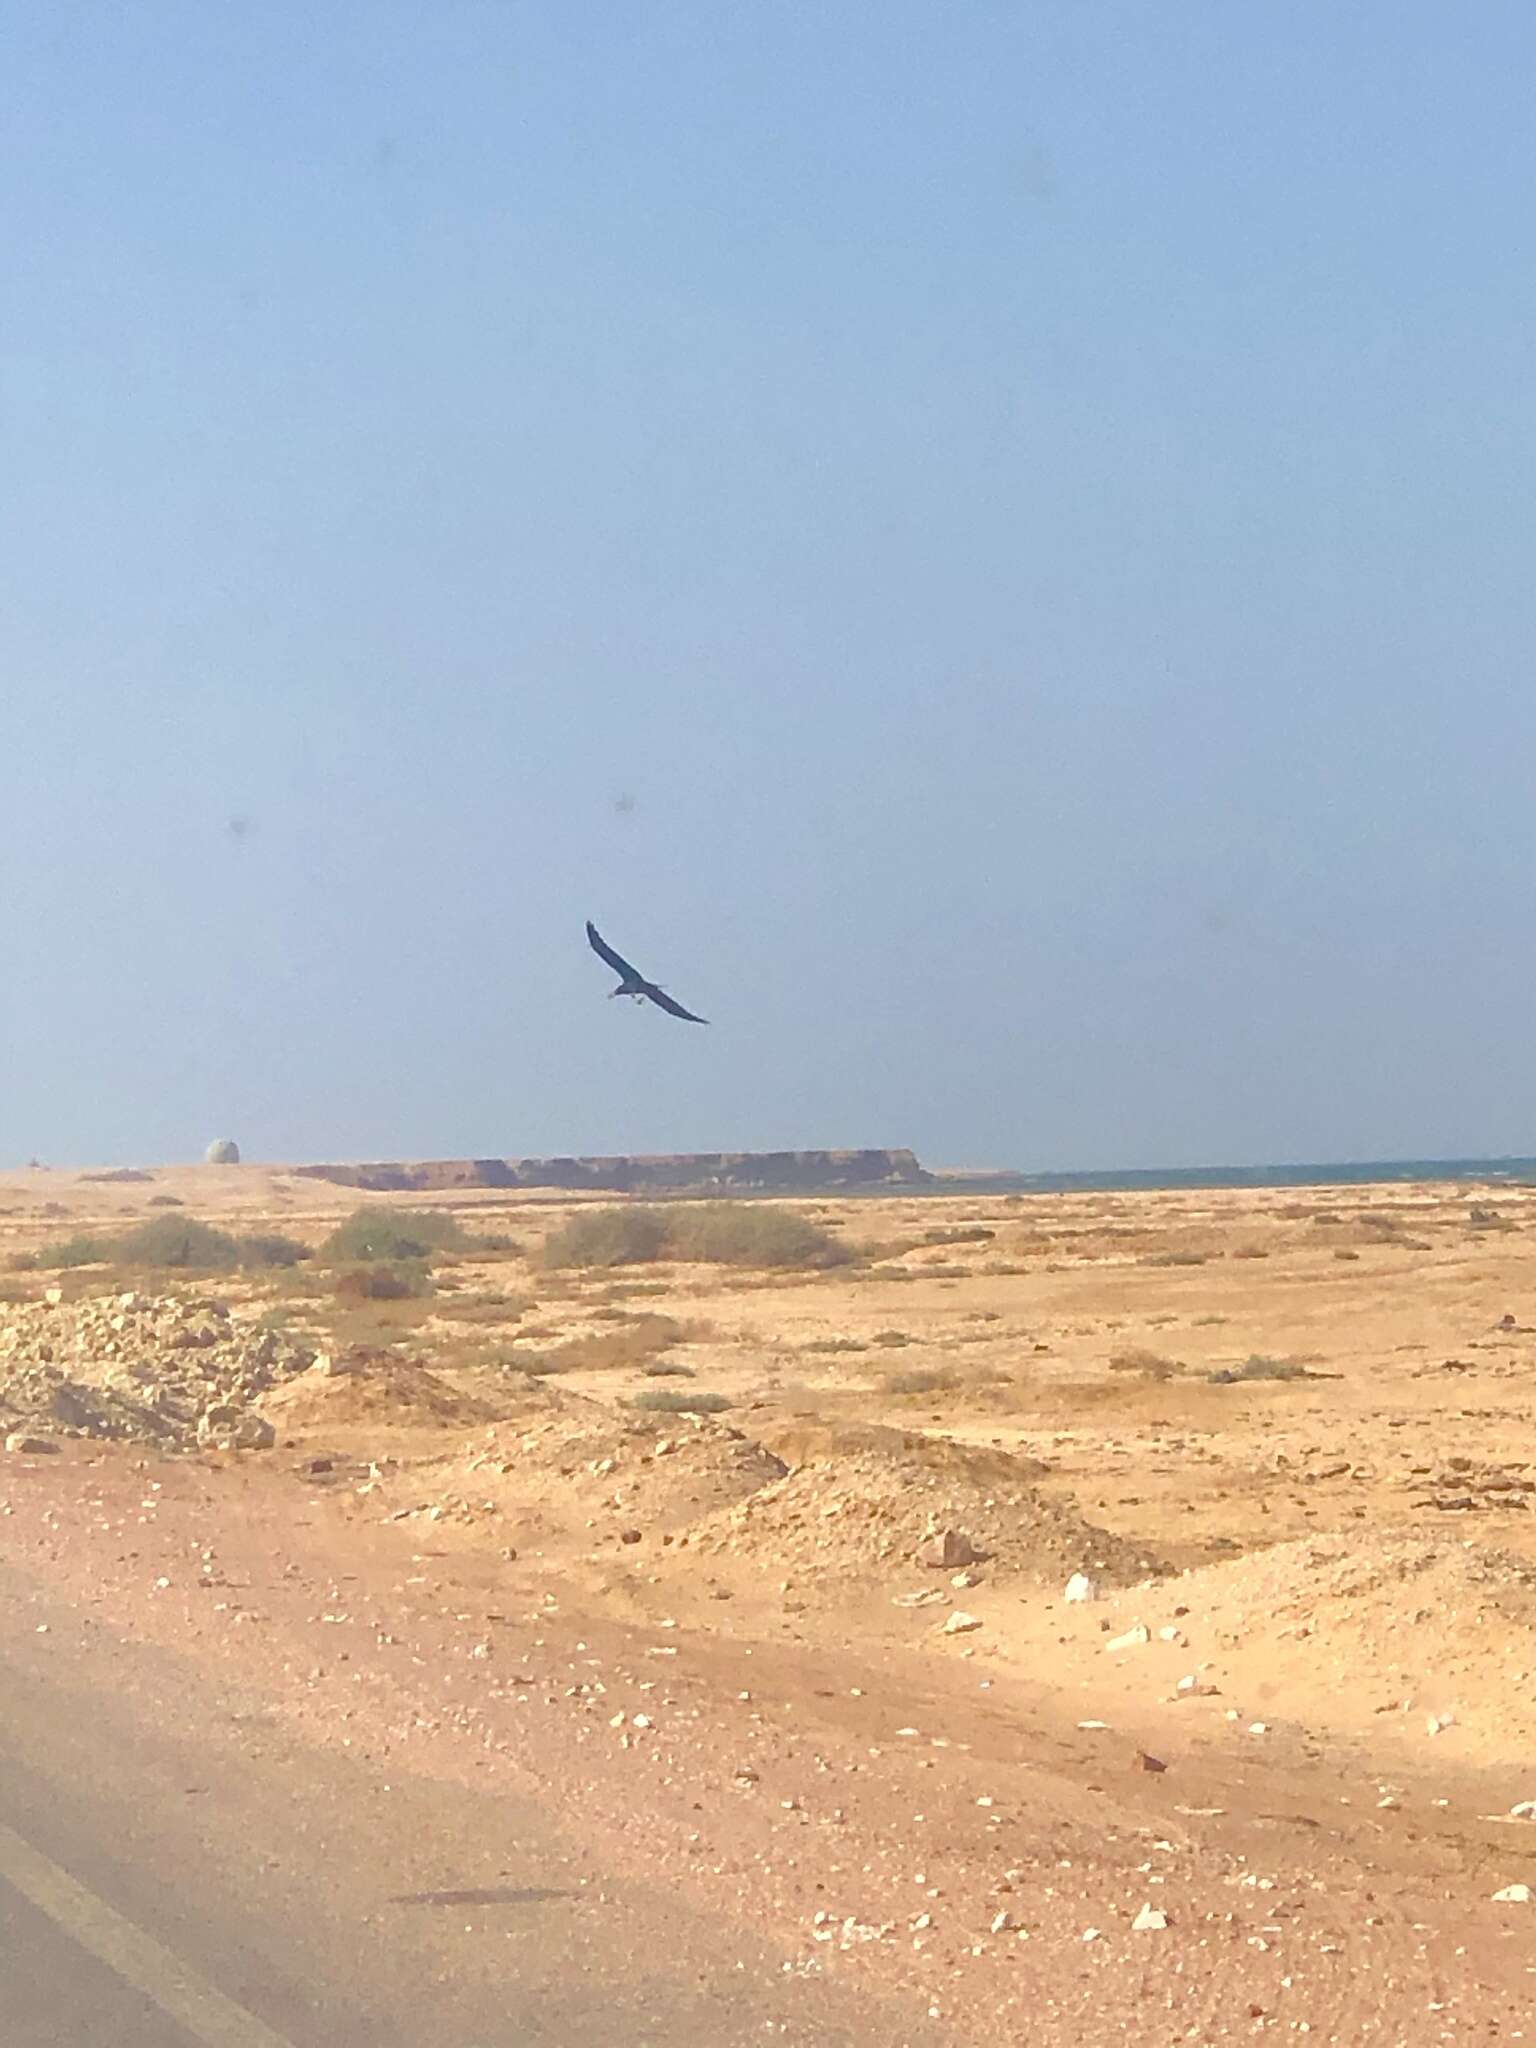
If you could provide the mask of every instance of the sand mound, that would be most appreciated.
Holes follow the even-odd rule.
[[[1159,1567],[1143,1550],[1086,1522],[1072,1507],[1050,1499],[1030,1482],[1045,1468],[1007,1453],[881,1428],[830,1431],[813,1425],[798,1437],[800,1460],[785,1476],[692,1532],[691,1550],[788,1567],[886,1576],[921,1568],[921,1554],[937,1529],[960,1529],[989,1561],[991,1577],[1003,1572],[1054,1585],[1082,1568],[1109,1582],[1138,1580]],[[797,1448],[797,1432],[787,1432],[780,1449]]]
[[[702,1416],[653,1417],[615,1409],[601,1402],[545,1388],[545,1410],[532,1420],[492,1428],[469,1457],[455,1461],[483,1492],[498,1481],[512,1501],[532,1496],[558,1500],[601,1524],[609,1513],[648,1530],[671,1529],[742,1500],[784,1476],[785,1463],[739,1430]],[[453,1467],[438,1468],[445,1482],[453,1477]]]
[[[458,1391],[418,1361],[391,1353],[375,1353],[345,1361],[345,1370],[337,1374],[318,1365],[263,1396],[256,1406],[282,1432],[301,1432],[321,1429],[331,1432],[346,1425],[460,1427],[486,1422],[505,1412]]]

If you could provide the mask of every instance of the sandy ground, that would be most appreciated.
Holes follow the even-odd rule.
[[[262,1705],[298,1742],[424,1781],[505,1792],[555,1813],[576,1864],[597,1844],[612,1881],[674,1897],[679,1924],[752,1930],[777,1974],[867,2012],[859,2039],[1215,2041],[1293,2032],[1340,2043],[1535,2039],[1536,1820],[1515,1810],[1536,1798],[1535,1191],[1410,1188],[818,1202],[797,1205],[861,1254],[859,1264],[798,1274],[670,1265],[555,1273],[539,1254],[570,1202],[477,1192],[436,1201],[497,1246],[440,1259],[431,1296],[387,1303],[338,1299],[324,1263],[232,1278],[12,1266],[1,1311],[27,1333],[136,1289],[218,1306],[356,1368],[298,1371],[252,1398],[277,1441],[247,1452],[97,1442],[18,1411],[0,1424],[49,1436],[60,1449],[0,1460],[0,1562],[45,1598]],[[0,1179],[0,1257],[170,1209],[319,1244],[356,1198],[273,1169],[165,1170],[131,1183],[37,1172]],[[784,2017],[764,1983],[764,2026]],[[1096,1597],[1063,1597],[1080,1572]]]

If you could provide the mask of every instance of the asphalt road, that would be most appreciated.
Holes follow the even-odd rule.
[[[47,1592],[0,1565],[0,2036],[6,2048],[586,2048],[721,2048],[772,2041],[802,2048],[886,2048],[904,2038],[879,2017],[836,2010],[825,1987],[784,1972],[782,1955],[671,1901],[614,1882],[593,1845],[526,1804],[320,1750],[287,1734],[269,1699],[231,1695],[199,1665],[117,1640],[108,1622],[50,1605]]]

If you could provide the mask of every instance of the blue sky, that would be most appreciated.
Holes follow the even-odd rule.
[[[262,1158],[909,1143],[934,1162],[1077,1166],[1536,1151],[1536,690],[1533,10],[1420,4],[720,4],[102,4],[8,0],[0,91],[0,937],[0,1158],[65,1162],[182,1159],[225,1130]],[[617,1003],[581,935],[586,916],[713,1024],[708,1032]]]

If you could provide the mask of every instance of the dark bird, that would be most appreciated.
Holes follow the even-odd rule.
[[[688,1011],[657,985],[647,980],[628,962],[606,944],[592,922],[587,920],[586,930],[590,945],[602,960],[621,976],[620,986],[609,993],[611,997],[630,996],[637,1000],[649,999],[669,1014],[683,1020],[704,1024],[708,1021]]]

